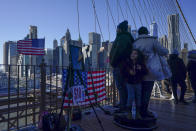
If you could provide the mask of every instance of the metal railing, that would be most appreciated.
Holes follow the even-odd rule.
[[[34,65],[2,65],[4,69],[0,71],[0,124],[1,130],[18,130],[23,127],[26,127],[30,125],[35,125],[36,127],[39,120],[39,114],[44,110],[51,112],[59,112],[62,100],[62,71],[69,68],[66,67],[50,66],[43,64],[38,66]],[[105,84],[106,90],[106,99],[100,103],[102,106],[107,105],[115,105],[119,97],[118,92],[113,85],[113,74],[111,68],[106,68],[104,69],[93,69],[96,70],[105,70],[106,74]],[[88,107],[82,107],[83,111]]]

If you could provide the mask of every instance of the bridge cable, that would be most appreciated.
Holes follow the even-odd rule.
[[[175,9],[175,4],[171,3],[173,1],[168,0],[170,1],[168,1],[170,6],[170,11],[171,9],[173,13],[177,14],[178,12],[176,8]],[[183,32],[184,34],[187,34],[186,29],[185,30],[186,33],[184,33],[182,30],[182,28],[180,28],[180,25],[182,25],[180,18],[182,17],[178,16],[180,17],[179,20],[179,31],[182,31],[181,34]],[[184,39],[185,41],[185,36],[184,35],[179,35]],[[189,42],[190,38],[187,37],[187,35],[186,36],[186,38]],[[172,7],[172,5],[173,5],[173,6]],[[192,48],[192,45],[191,46]]]
[[[181,14],[183,18],[185,23],[186,23],[188,29],[191,35],[193,40],[195,43],[196,45],[196,40],[193,34],[187,21],[184,15],[184,13],[183,13],[178,1],[176,0],[176,3]]]
[[[103,32],[102,34],[101,26],[99,22],[99,21],[96,10],[95,5],[95,1],[94,0],[90,0],[92,1],[92,5],[94,10],[95,15],[98,25],[101,35],[103,41],[104,41]]]
[[[117,14],[118,22],[117,23],[121,22],[120,21],[119,16],[119,9],[118,0],[116,0],[117,2],[116,6],[117,4]]]
[[[110,43],[110,25],[109,12],[109,8],[108,10],[107,6],[106,4],[107,14],[107,21],[108,31],[109,41]]]
[[[79,12],[79,4],[78,0],[77,1],[77,14],[78,18],[77,16],[78,20],[78,27],[79,37],[80,39],[80,19],[79,15],[80,17]]]
[[[108,0],[105,0],[108,8],[111,16],[112,18],[113,23],[115,30],[117,28],[116,25],[112,12],[109,4]]]
[[[135,8],[140,21],[140,22],[143,27],[143,23],[140,15],[135,3],[134,0],[132,0],[134,8]]]
[[[164,34],[165,29],[163,25],[164,25],[162,21],[161,12],[160,11],[160,7],[158,7],[158,5],[156,1],[157,0],[152,0],[152,2],[150,2],[154,5],[152,6],[157,8],[156,9],[154,8],[156,10],[158,17],[157,15],[157,19],[159,20],[159,22],[162,32],[162,37]],[[166,32],[167,32],[167,31],[166,30]]]
[[[120,11],[124,20],[125,20],[125,17],[120,3],[119,0],[117,0],[117,4],[119,5]]]
[[[182,24],[182,26],[185,31],[185,33],[188,40],[186,41],[191,43],[191,46],[193,48],[193,46],[190,37],[192,37],[193,41],[196,44],[194,40],[195,39],[194,36],[192,37],[193,34],[191,35],[191,33],[190,34],[188,32],[187,29],[189,30],[190,33],[190,30],[189,30],[188,26],[185,27],[185,25],[186,23],[183,22],[184,21],[187,19],[183,20],[182,16],[183,17],[182,14],[181,14],[182,17],[180,17],[181,20],[180,21],[181,24]],[[180,9],[181,9],[181,11],[183,10],[181,8],[180,9],[177,7],[178,6],[177,3],[174,2],[173,0],[172,2],[175,7],[176,12],[179,12],[177,11],[179,9],[180,12]],[[179,5],[180,6],[180,5]],[[183,13],[183,12],[182,12]],[[184,17],[185,18],[185,17]],[[188,24],[188,23],[187,23]],[[187,28],[186,28],[187,27]]]
[[[153,9],[153,5],[151,8],[151,5],[149,1],[150,0],[147,0],[148,7],[151,9],[151,12],[153,16],[153,21],[155,21],[155,12],[154,14],[155,9]],[[160,25],[159,19],[157,19],[157,24]],[[161,30],[158,30],[159,34],[162,35],[162,34]],[[162,29],[161,27],[160,29]]]
[[[129,4],[127,0],[125,0],[126,2],[126,4],[131,15],[131,17],[133,21],[135,28],[136,29],[137,29],[137,25],[136,24],[135,19],[131,11]]]
[[[146,4],[145,0],[143,0],[144,5],[145,9],[146,10],[147,10],[148,17],[150,18],[150,22],[152,23],[153,21],[150,14]]]
[[[149,25],[147,18],[145,13],[144,8],[143,8],[140,0],[138,0],[139,6],[140,6],[142,11],[144,15],[145,20],[147,25]]]
[[[175,9],[175,5],[174,5],[171,3],[172,1],[171,0],[167,2],[169,2],[168,4],[169,4],[169,6],[170,8],[169,9],[172,10],[173,13],[178,14],[178,11]],[[181,21],[179,17],[179,32],[180,32],[180,34],[183,32],[182,29],[180,25],[181,25]],[[183,40],[187,39],[187,38],[186,39],[184,35],[180,35],[181,38],[183,38]],[[173,5],[173,6],[172,5]],[[180,17],[180,16],[179,16]],[[184,33],[185,34],[185,33]],[[182,39],[181,40],[182,40]]]

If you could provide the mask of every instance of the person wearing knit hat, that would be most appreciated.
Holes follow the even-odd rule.
[[[168,63],[170,67],[172,74],[171,80],[172,90],[174,98],[174,103],[177,104],[179,103],[177,102],[180,102],[184,104],[188,104],[187,103],[184,99],[184,97],[186,90],[187,87],[185,82],[186,76],[186,67],[182,59],[178,57],[179,54],[177,49],[174,49],[170,55],[169,56]],[[178,101],[177,89],[177,85],[179,84],[181,88],[180,98]]]
[[[128,30],[128,21],[124,20],[126,21],[124,21],[117,26],[117,29],[119,29],[123,32],[127,32]]]
[[[121,75],[120,70],[121,69],[123,64],[122,63],[125,59],[125,58],[129,56],[129,55],[132,50],[134,40],[132,36],[128,31],[128,21],[124,20],[126,21],[121,22],[117,27],[117,34],[112,46],[112,48],[110,52],[109,60],[111,65],[113,68],[113,74],[116,86],[119,91],[120,99],[120,111],[122,111],[126,109],[127,98],[127,94],[126,87],[124,83],[124,81]]]

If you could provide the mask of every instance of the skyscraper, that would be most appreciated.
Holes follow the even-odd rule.
[[[65,36],[62,37],[60,41],[61,41],[61,45],[63,48],[62,57],[63,58],[58,60],[61,61],[62,61],[63,66],[69,66],[69,61],[70,61],[69,57],[70,53],[70,45],[71,45],[75,47],[80,49],[78,50],[82,49],[82,41],[79,37],[79,40],[72,40],[71,38],[71,34],[68,28],[65,35]],[[61,51],[60,49],[59,51]],[[76,53],[75,51],[74,53]]]
[[[53,49],[54,49],[58,46],[58,42],[55,38],[53,41]]]
[[[92,68],[97,68],[98,66],[98,53],[100,49],[101,45],[101,38],[100,34],[94,32],[90,32],[92,33],[89,33],[89,42],[90,46],[92,46],[91,58],[93,59],[91,59],[92,63]]]
[[[177,49],[180,53],[181,47],[180,37],[179,26],[179,14],[172,14],[174,15],[169,15],[167,19],[168,19],[168,41],[169,51],[170,53],[174,50],[172,49]]]
[[[167,36],[165,35],[163,35],[163,36],[159,38],[159,42],[160,42],[162,46],[168,49],[169,49]]]
[[[158,26],[156,22],[154,21],[150,26],[150,34],[151,36],[158,37]]]
[[[51,49],[47,48],[46,50],[45,48],[45,57],[44,55],[45,63],[48,65],[53,65],[53,49]]]
[[[30,25],[29,30],[30,31],[29,35],[29,39],[37,39],[37,26],[34,26]]]
[[[9,46],[9,42],[5,42],[3,46],[3,63],[4,65],[8,65],[8,54]]]
[[[4,64],[6,68],[5,67],[5,71],[8,71],[8,69],[6,65],[11,65],[9,64],[16,65],[17,63],[18,55],[17,51],[17,47],[16,42],[12,41],[7,41],[9,42],[5,42],[3,46],[3,64]]]

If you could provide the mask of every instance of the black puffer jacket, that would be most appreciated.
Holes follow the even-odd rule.
[[[186,67],[182,59],[177,56],[179,55],[171,54],[169,57],[168,63],[170,67],[172,74],[172,78],[170,79],[177,81],[185,80],[186,78]]]

